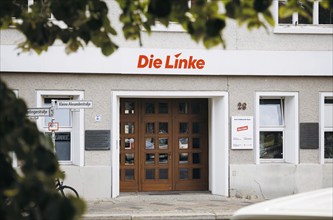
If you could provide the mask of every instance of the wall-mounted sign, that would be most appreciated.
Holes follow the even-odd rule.
[[[27,117],[47,117],[51,116],[50,113],[50,108],[28,108],[27,111]]]
[[[92,108],[93,106],[93,105],[92,101],[82,100],[58,100],[57,103],[57,108],[60,109],[77,109]]]
[[[253,117],[251,116],[232,116],[232,122],[231,120],[232,126],[232,133],[231,131],[232,137],[231,149],[253,149],[253,135],[254,137],[253,130]]]
[[[188,75],[234,75],[238,76],[243,75],[250,76],[274,75],[283,76],[332,76],[332,51],[294,51],[234,50],[177,49],[135,48],[120,48],[111,56],[107,57],[102,54],[98,48],[88,47],[69,56],[64,53],[64,48],[60,46],[52,46],[48,48],[48,52],[39,57],[37,54],[23,53],[18,56],[14,45],[0,45],[0,68],[2,72],[47,72],[75,74],[80,74],[84,73],[89,74],[125,74]],[[94,59],[94,65],[91,65],[91,59]],[[293,65],[296,63],[302,63],[302,65]],[[283,60],[283,62],[275,62],[278,60]]]
[[[203,69],[205,66],[205,60],[200,58],[196,58],[193,56],[187,56],[189,57],[182,56],[182,53],[177,53],[172,56],[170,55],[166,55],[163,57],[155,57],[153,53],[149,56],[140,54],[138,58],[137,68],[141,69],[142,68],[157,69],[161,68],[168,69]]]
[[[111,135],[110,134],[110,130],[86,130],[85,133],[85,150],[109,150],[110,148],[110,139]]]

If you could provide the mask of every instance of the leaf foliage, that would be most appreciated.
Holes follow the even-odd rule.
[[[26,40],[18,45],[23,51],[33,50],[39,53],[45,51],[58,40],[62,41],[66,46],[66,53],[74,52],[90,43],[101,49],[102,53],[107,56],[112,54],[119,47],[113,42],[112,37],[117,34],[108,17],[109,12],[106,3],[102,0],[34,0],[32,5],[28,8],[26,0],[0,0],[0,25],[1,29],[14,28],[25,34]],[[119,19],[122,24],[122,31],[125,38],[129,40],[138,40],[142,46],[141,36],[143,30],[151,34],[152,27],[158,23],[168,26],[172,23],[179,23],[195,42],[201,42],[208,48],[220,45],[225,47],[226,43],[223,38],[223,33],[227,24],[227,20],[235,20],[240,25],[246,26],[249,30],[276,25],[271,12],[272,0],[173,0],[116,0],[121,10]],[[281,7],[280,16],[287,17],[296,12],[310,19],[309,8],[313,1],[289,0]],[[319,3],[325,8],[333,8],[332,0],[323,0]]]
[[[39,131],[35,123],[26,118],[27,108],[25,102],[21,99],[16,98],[16,96],[0,78],[0,177],[0,215],[2,220],[23,220],[27,219],[60,220],[70,220],[79,219],[85,209],[85,204],[81,199],[75,198],[66,198],[61,196],[55,189],[55,178],[65,178],[59,167],[58,161],[54,152],[52,141]],[[14,168],[12,165],[13,161],[13,155],[15,155],[19,163],[19,167]]]

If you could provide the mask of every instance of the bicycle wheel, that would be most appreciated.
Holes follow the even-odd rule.
[[[59,190],[61,194],[65,197],[75,197],[79,198],[79,195],[77,191],[73,188],[69,186],[63,185],[65,186],[60,187]]]

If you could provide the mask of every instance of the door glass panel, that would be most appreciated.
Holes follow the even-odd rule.
[[[179,138],[179,149],[188,149],[188,138]]]
[[[154,114],[155,112],[155,107],[154,103],[147,102],[149,103],[145,103],[145,113],[148,114]]]
[[[200,133],[200,123],[196,122],[195,121],[192,125],[192,133],[197,134],[195,133]]]
[[[192,163],[195,164],[200,164],[200,153],[193,153],[192,156]]]
[[[179,108],[178,112],[181,114],[188,114],[188,104],[186,103],[179,103]]]
[[[179,163],[182,164],[187,164],[188,162],[188,153],[180,153],[179,156]]]
[[[155,154],[146,154],[146,162],[144,163],[149,164],[154,164],[155,162]]]
[[[179,178],[182,179],[188,179],[188,169],[186,168],[180,168],[179,173]]]
[[[167,149],[168,147],[168,138],[159,138],[159,149]]]
[[[125,156],[125,165],[134,165],[134,153],[126,153]]]
[[[192,103],[192,114],[199,114],[200,112],[200,103]]]
[[[159,134],[167,134],[168,132],[168,123],[162,122],[160,122],[159,125]]]
[[[154,132],[154,123],[146,123],[146,133],[149,134],[153,134]]]
[[[168,179],[168,169],[159,169],[159,179]]]
[[[192,138],[192,148],[200,148],[200,138]]]
[[[130,149],[134,149],[134,138],[125,138],[125,149],[130,150]]]
[[[155,148],[154,145],[154,138],[146,138],[145,147],[145,149],[150,150]]]
[[[179,133],[181,134],[188,133],[188,123],[179,123]]]
[[[125,180],[134,180],[134,169],[125,169]]]
[[[155,179],[155,169],[147,169],[145,170],[146,172],[145,171],[146,175],[145,176],[147,177],[145,178],[149,180],[150,179]]]
[[[162,114],[167,114],[168,112],[168,103],[159,103],[159,113]]]
[[[124,124],[126,125],[125,126],[124,129],[125,127],[125,132],[123,133],[128,134],[134,134],[134,123],[128,122]]]
[[[168,162],[168,154],[164,153],[166,154],[159,154],[159,163],[162,164],[167,164]]]
[[[134,114],[134,102],[125,102],[124,106],[125,105],[124,113],[127,114]]]
[[[200,179],[201,177],[201,175],[200,168],[194,168],[192,171],[192,179]]]

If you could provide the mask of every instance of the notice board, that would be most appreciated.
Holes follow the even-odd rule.
[[[231,140],[232,140],[231,147],[233,149],[253,149],[253,142],[254,144],[253,138],[254,134],[253,133],[253,116],[232,116],[231,121],[232,126],[232,130],[231,135],[232,135]]]

